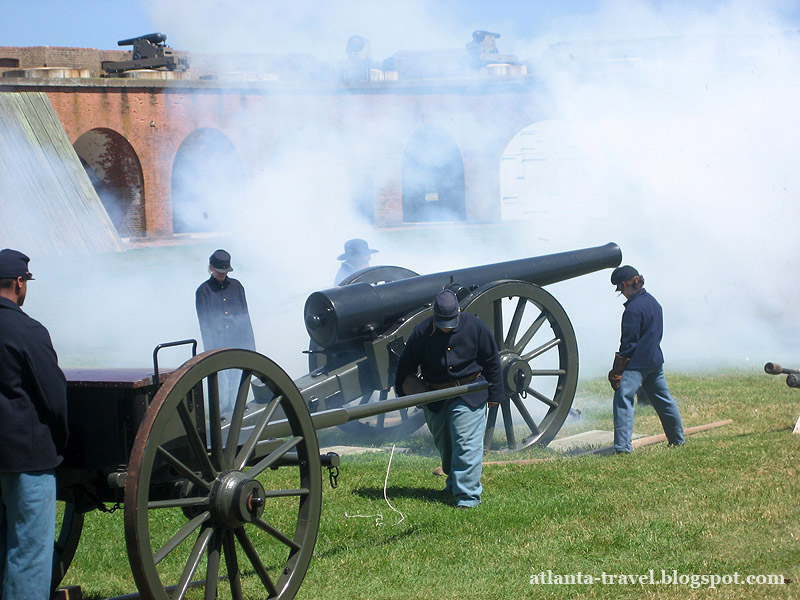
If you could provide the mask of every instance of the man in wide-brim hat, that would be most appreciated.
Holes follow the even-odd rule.
[[[334,284],[338,285],[346,278],[356,272],[369,267],[371,256],[379,250],[371,249],[365,239],[349,239],[344,246],[344,253],[338,256],[338,260],[343,262],[335,278]]]

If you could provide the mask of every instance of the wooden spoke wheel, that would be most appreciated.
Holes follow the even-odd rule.
[[[74,557],[80,538],[84,521],[84,513],[77,510],[75,502],[71,501],[57,502],[58,523],[54,542],[53,571],[51,582],[51,590],[54,591],[62,581]]]
[[[247,350],[215,350],[193,357],[173,374],[156,394],[139,428],[130,457],[125,492],[124,515],[126,543],[134,579],[142,597],[157,600],[184,598],[189,588],[204,587],[204,598],[231,597],[236,600],[252,597],[286,600],[295,597],[311,560],[319,526],[322,489],[320,461],[316,434],[304,401],[290,377],[267,357]],[[225,407],[231,376],[235,382],[231,413]],[[251,381],[262,384],[259,398],[251,398]]]
[[[424,415],[421,409],[415,407],[343,424],[340,429],[360,439],[372,441],[393,441],[406,438],[424,424]],[[352,274],[340,282],[340,286],[361,283],[380,284],[418,276],[418,273],[406,268],[395,266],[373,266]],[[344,404],[353,406],[383,401],[395,395],[389,390],[365,390],[362,395]],[[312,340],[310,344],[309,368],[312,372],[326,364],[326,356],[318,351],[322,349]],[[403,336],[407,339],[414,325],[423,319],[415,317],[407,321],[410,327],[404,327],[408,332]],[[334,361],[335,366],[342,366]],[[430,313],[426,312],[422,318]]]
[[[489,409],[484,447],[490,448],[495,437],[498,413],[502,415],[506,446],[512,450],[519,450],[535,444],[545,446],[555,437],[569,414],[578,381],[578,353],[575,333],[565,311],[552,295],[534,284],[516,281],[508,281],[489,284],[479,289],[462,302],[463,309],[480,317],[493,333],[499,349],[506,393],[506,397],[502,403]]]

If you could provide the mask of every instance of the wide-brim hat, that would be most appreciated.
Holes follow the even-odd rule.
[[[611,277],[611,283],[614,285],[618,285],[623,282],[628,280],[640,274],[635,268],[629,265],[624,265],[617,268],[612,272]]]
[[[434,321],[437,327],[444,328],[454,328],[458,326],[459,320],[459,303],[455,293],[450,290],[443,290],[437,296],[434,303]]]
[[[378,252],[379,250],[371,249],[366,241],[362,239],[351,239],[344,243],[344,253],[338,256],[338,261],[344,261],[357,256],[369,256],[370,254]]]
[[[221,273],[225,273],[233,271],[231,264],[231,257],[229,253],[222,249],[218,249],[213,253],[209,259],[209,265],[215,270]]]

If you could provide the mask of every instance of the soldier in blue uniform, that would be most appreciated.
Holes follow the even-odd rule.
[[[622,318],[620,346],[608,377],[615,394],[613,402],[614,426],[614,449],[616,453],[632,453],[632,439],[634,419],[634,399],[638,389],[643,388],[660,419],[669,443],[673,445],[684,445],[683,425],[679,409],[668,388],[663,369],[664,358],[660,346],[663,333],[663,314],[661,305],[643,287],[644,279],[634,267],[625,264],[612,272],[611,281],[627,300]]]
[[[461,313],[456,295],[451,290],[444,290],[437,295],[434,304],[434,315],[420,323],[412,332],[399,360],[395,384],[397,395],[404,395],[457,386],[480,380],[487,380],[491,386],[486,390],[433,403],[423,406],[426,421],[442,459],[442,468],[447,477],[445,491],[454,495],[457,507],[468,508],[481,504],[482,480],[483,439],[486,423],[487,404],[500,403],[504,397],[500,360],[496,341],[484,323],[471,313]]]
[[[68,435],[67,420],[66,383],[47,329],[20,310],[26,298],[28,280],[34,279],[28,270],[29,258],[17,250],[5,249],[0,252],[0,597],[4,600],[47,600],[50,596],[56,513],[56,487],[54,469],[62,462]]]
[[[212,254],[209,260],[209,278],[196,289],[196,310],[201,331],[204,350],[224,348],[241,348],[255,351],[255,340],[244,289],[239,281],[228,276],[229,272],[233,271],[230,254],[220,248]],[[226,370],[220,373],[220,394],[221,410],[222,414],[232,411],[238,388],[238,377]]]

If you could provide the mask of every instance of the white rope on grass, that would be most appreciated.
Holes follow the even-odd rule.
[[[396,444],[393,444],[387,468],[384,484],[383,495],[387,504],[391,510],[402,516],[393,526],[399,525],[405,519],[405,515],[394,507],[389,501],[387,492],[389,475]],[[382,514],[378,513],[370,515],[362,515],[358,514],[354,515],[349,515],[346,511],[344,514],[345,518],[375,518],[375,525],[380,526],[384,525]]]

